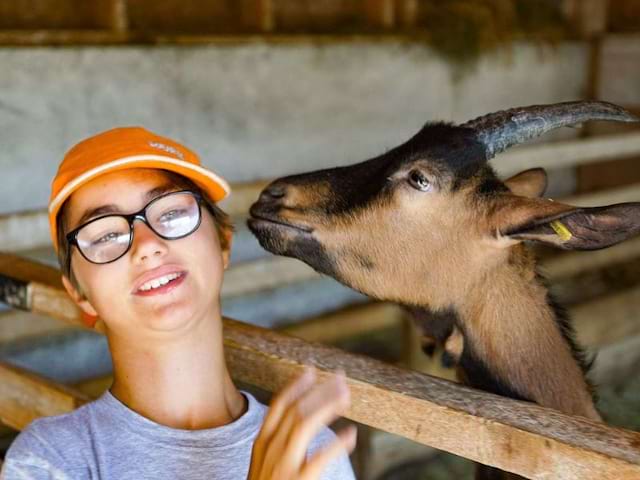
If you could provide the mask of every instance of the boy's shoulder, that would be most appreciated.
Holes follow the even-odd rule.
[[[66,479],[75,468],[81,468],[86,463],[83,457],[84,446],[91,443],[88,418],[92,409],[96,406],[93,401],[69,413],[48,417],[42,417],[31,422],[14,440],[6,454],[3,469],[3,478],[15,478],[15,473],[29,473],[28,478],[38,478],[36,471],[48,472],[49,478]]]

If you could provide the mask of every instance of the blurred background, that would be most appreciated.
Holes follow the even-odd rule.
[[[0,0],[0,249],[55,265],[45,212],[51,180],[66,150],[82,138],[116,126],[139,125],[187,144],[201,155],[204,164],[229,180],[236,191],[226,205],[237,227],[231,267],[222,294],[225,315],[258,325],[282,329],[293,334],[449,378],[452,374],[421,353],[415,331],[403,311],[396,306],[373,303],[296,261],[272,257],[260,248],[244,225],[247,209],[267,180],[281,175],[356,162],[380,153],[408,139],[428,120],[460,122],[507,107],[585,99],[608,100],[640,114],[640,0]],[[600,252],[562,254],[543,250],[539,252],[554,291],[574,316],[579,340],[598,356],[593,373],[606,421],[630,429],[640,430],[640,244],[637,240]],[[493,165],[504,175],[535,166],[547,167],[551,180],[548,195],[587,206],[640,200],[640,131],[637,127],[595,123],[579,128],[556,131],[497,158]],[[103,337],[45,318],[0,306],[0,358],[50,378],[97,394],[108,385],[110,362]],[[361,427],[359,447],[352,457],[359,479],[472,478],[471,463],[391,435]],[[7,427],[0,430],[2,450],[7,448],[16,433]]]

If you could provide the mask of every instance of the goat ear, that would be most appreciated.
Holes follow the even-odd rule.
[[[537,201],[530,200],[529,216],[519,212],[520,221],[504,227],[499,230],[502,236],[515,240],[528,240],[569,250],[594,250],[608,247],[621,242],[635,235],[640,233],[640,203],[626,203],[600,207],[586,208],[574,207],[543,199],[536,199]]]
[[[530,198],[541,197],[544,193],[548,185],[548,178],[545,170],[541,168],[533,168],[521,172],[504,181],[505,185],[510,189],[513,194]]]

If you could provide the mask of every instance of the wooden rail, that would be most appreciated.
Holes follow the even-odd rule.
[[[233,376],[238,380],[272,391],[280,388],[306,365],[315,365],[323,374],[338,369],[345,370],[352,393],[353,404],[346,417],[370,426],[406,437],[415,441],[534,479],[553,478],[589,480],[640,478],[640,434],[580,418],[568,416],[552,410],[474,390],[448,381],[405,370],[365,357],[351,354],[231,320],[224,319],[226,357]],[[26,310],[34,310],[78,324],[79,320],[68,315],[76,308],[60,288],[56,269],[0,254],[0,300]],[[84,396],[11,368],[0,369],[0,418],[18,428],[36,416],[55,414],[74,408],[86,400]],[[35,300],[44,289],[51,301],[44,303]]]

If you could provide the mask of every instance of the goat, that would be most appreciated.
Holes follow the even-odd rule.
[[[633,121],[639,120],[618,106],[604,102],[586,101],[516,108],[493,113],[462,124],[428,123],[405,143],[377,157],[357,164],[280,178],[265,188],[250,209],[249,227],[264,248],[278,255],[295,257],[348,286],[377,299],[400,303],[413,309],[417,323],[426,335],[446,344],[447,353],[457,362],[459,380],[472,387],[600,421],[586,373],[589,364],[574,340],[572,327],[560,307],[551,298],[527,241],[572,250],[600,249],[620,242],[640,232],[640,202],[592,208],[580,208],[542,198],[548,180],[543,169],[531,169],[502,182],[487,162],[501,151],[551,130],[592,120]],[[506,478],[503,471],[480,466],[475,478]]]

